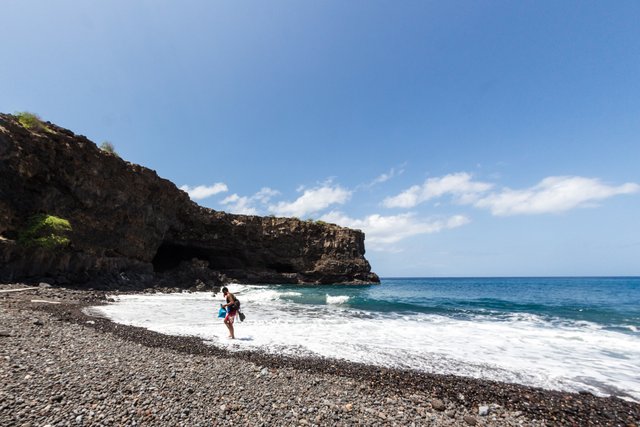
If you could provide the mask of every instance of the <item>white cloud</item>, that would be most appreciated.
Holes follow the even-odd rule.
[[[425,201],[448,194],[454,195],[459,203],[470,203],[478,199],[481,194],[492,188],[494,184],[476,181],[472,181],[472,175],[462,172],[447,175],[440,177],[427,179],[422,185],[415,185],[395,196],[387,198],[382,202],[384,206],[390,208],[411,208]]]
[[[225,211],[236,214],[253,215],[257,215],[258,211],[255,207],[251,206],[251,198],[244,196],[240,196],[235,193],[223,199],[220,203],[226,206]]]
[[[239,195],[234,193],[224,199],[219,203],[228,206],[224,209],[232,213],[248,215],[259,215],[259,210],[255,206],[256,203],[265,204],[269,202],[271,198],[281,193],[268,187],[264,187],[252,196],[248,197]]]
[[[500,216],[523,214],[538,214],[563,212],[574,208],[590,206],[596,202],[619,194],[629,194],[640,191],[640,185],[633,183],[628,183],[618,186],[609,186],[603,183],[598,179],[592,178],[565,176],[546,177],[536,185],[527,189],[515,190],[505,188],[499,192],[490,194],[474,202],[475,207],[490,209],[493,215]]]
[[[280,192],[276,190],[267,187],[263,187],[262,189],[255,194],[252,198],[253,199],[265,204],[269,202],[271,198],[276,196],[280,194]]]
[[[320,187],[304,190],[303,194],[293,202],[280,202],[269,207],[270,211],[279,216],[292,216],[301,218],[313,213],[316,213],[334,204],[344,204],[351,196],[352,192],[337,186],[333,186],[328,183]]]
[[[195,187],[191,187],[187,185],[184,185],[178,188],[183,191],[187,192],[192,200],[198,200],[206,198],[219,193],[228,191],[227,185],[223,183],[215,183],[209,186],[201,185]]]
[[[367,216],[363,219],[355,219],[347,216],[340,212],[333,211],[321,217],[322,220],[328,222],[351,228],[360,229],[364,231],[366,235],[367,248],[378,250],[385,250],[392,244],[411,236],[422,234],[429,234],[462,226],[470,222],[466,216],[460,215],[455,215],[448,218],[440,219],[430,219],[426,220],[418,218],[414,213],[406,213],[397,215],[385,216],[374,214]]]
[[[359,187],[367,188],[368,189],[374,186],[385,182],[393,178],[398,175],[401,175],[405,170],[401,167],[400,169],[392,168],[387,172],[383,173],[374,179],[370,183],[360,185]]]
[[[395,172],[393,168],[389,171],[390,172],[384,173],[375,178],[370,184],[373,185],[385,182],[392,178],[395,174]]]

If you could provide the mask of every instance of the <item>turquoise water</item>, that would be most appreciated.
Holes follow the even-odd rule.
[[[511,318],[514,313],[526,313],[539,316],[544,320],[556,322],[568,321],[572,322],[581,321],[592,322],[606,328],[634,334],[640,333],[640,277],[543,277],[539,278],[384,278],[381,285],[357,286],[300,287],[283,285],[280,289],[294,291],[300,295],[288,297],[293,302],[303,304],[327,304],[327,295],[337,298],[345,297],[342,306],[371,312],[390,313],[415,313],[436,314],[461,319],[484,317],[496,320]]]

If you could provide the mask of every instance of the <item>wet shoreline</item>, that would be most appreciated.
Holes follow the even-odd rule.
[[[453,419],[474,426],[471,416],[478,425],[519,425],[525,420],[525,424],[554,425],[637,425],[640,419],[640,405],[617,398],[595,396],[588,393],[568,393],[480,379],[385,368],[331,359],[286,357],[255,351],[233,352],[204,343],[201,338],[165,335],[137,327],[116,324],[104,318],[90,316],[82,312],[84,308],[105,303],[106,293],[99,291],[81,291],[50,288],[3,294],[0,299],[3,309],[31,312],[36,317],[41,313],[56,321],[58,325],[78,325],[113,337],[123,342],[191,357],[201,357],[214,363],[221,360],[238,366],[249,365],[276,372],[285,370],[330,379],[339,383],[348,381],[378,393],[399,398],[415,395],[425,396],[434,417],[452,410],[461,417]],[[413,418],[417,424],[426,423],[428,418]],[[30,301],[38,299],[60,302],[56,304]],[[387,425],[387,420],[377,416],[376,421]],[[489,414],[479,415],[483,408],[489,408]],[[446,425],[447,417],[439,424]]]

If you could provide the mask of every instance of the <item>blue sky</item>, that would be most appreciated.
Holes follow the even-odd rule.
[[[147,166],[191,193],[192,198],[206,207],[233,212],[321,219],[365,230],[368,257],[375,271],[385,276],[640,275],[640,3],[636,1],[595,2],[587,1],[300,2],[122,1],[98,2],[58,1],[7,1],[0,15],[0,38],[4,41],[0,65],[0,112],[30,111],[98,142],[109,140],[124,159]]]

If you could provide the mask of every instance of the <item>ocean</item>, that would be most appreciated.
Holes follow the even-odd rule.
[[[236,321],[236,340],[227,340],[227,330],[217,315],[222,294],[200,293],[121,295],[110,305],[93,307],[90,311],[119,323],[143,327],[166,334],[199,336],[206,342],[232,350],[257,350],[297,356],[319,356],[434,373],[461,375],[567,391],[588,391],[598,395],[611,395],[640,402],[640,277],[563,277],[559,278],[386,278],[381,285],[359,286],[228,285],[229,289],[237,296],[247,317],[243,323]]]

